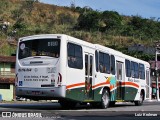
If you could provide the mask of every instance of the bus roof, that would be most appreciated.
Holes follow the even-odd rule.
[[[38,35],[34,35],[23,37],[22,37],[18,40],[22,41],[20,40],[24,40],[28,39],[26,40],[37,38],[35,39],[42,38],[46,38],[46,36],[49,38],[54,38],[52,37],[56,38],[67,37],[68,39],[69,40],[70,40],[83,45],[86,46],[93,48],[96,48],[98,50],[102,50],[102,51],[114,54],[114,55],[122,57],[122,56],[126,59],[132,60],[137,62],[145,64],[149,66],[149,63],[145,61],[141,60],[137,58],[132,57],[128,55],[124,54],[121,52],[107,47],[97,44],[93,44],[82,40],[68,35],[62,34],[40,34]]]

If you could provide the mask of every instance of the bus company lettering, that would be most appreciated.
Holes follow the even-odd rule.
[[[46,76],[24,76],[24,81],[43,81],[41,82],[45,81],[48,81],[48,78],[50,77]]]
[[[139,80],[137,79],[132,78],[128,78],[128,81],[132,82],[136,82],[139,83]]]
[[[18,69],[18,72],[31,72],[33,70],[30,68],[21,68],[23,69]]]
[[[139,81],[140,80],[136,79],[133,81],[139,83]]]

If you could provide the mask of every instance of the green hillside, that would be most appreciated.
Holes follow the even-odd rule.
[[[96,43],[111,47],[115,49],[119,50],[127,54],[135,55],[136,53],[128,53],[126,48],[130,45],[134,44],[153,45],[153,42],[160,39],[160,22],[155,19],[145,19],[139,16],[123,16],[118,13],[114,11],[104,11],[102,12],[93,10],[88,7],[81,8],[77,7],[73,4],[69,7],[61,7],[54,5],[52,5],[41,3],[37,0],[0,0],[0,46],[1,52],[0,50],[0,55],[10,55],[15,52],[16,46],[16,42],[19,37],[36,34],[51,33],[61,33],[70,35],[84,40],[89,42]],[[136,55],[139,59],[145,55]],[[151,59],[150,55],[147,59]],[[15,42],[9,42],[13,40]]]

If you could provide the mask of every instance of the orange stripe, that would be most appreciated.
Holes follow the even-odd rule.
[[[135,84],[137,83],[129,82],[122,82],[121,85],[129,85],[139,88],[139,85]],[[67,89],[71,89],[70,88],[81,86],[86,84],[83,82],[84,83],[80,83],[69,85],[68,84]],[[108,85],[110,84],[106,82],[102,82],[102,83],[97,84],[91,87],[93,88],[93,89],[100,86],[104,85]],[[111,88],[112,88],[112,87],[111,86]]]
[[[67,86],[67,89],[74,87],[76,87],[80,86],[85,85],[84,81],[83,83],[79,83],[70,85]]]
[[[129,85],[139,88],[139,85],[135,84],[137,83],[129,82],[122,82],[121,86],[122,85]],[[96,85],[95,85],[92,87],[93,89],[102,85],[109,85],[109,83],[105,82],[101,83],[100,83]],[[110,87],[110,89],[113,89],[114,88],[111,84]]]
[[[139,85],[135,83],[131,82],[122,82],[122,85],[129,85],[139,88]]]
[[[107,82],[102,82],[104,83],[100,83],[96,85],[95,85],[92,87],[93,89],[99,86],[103,85],[107,85]]]

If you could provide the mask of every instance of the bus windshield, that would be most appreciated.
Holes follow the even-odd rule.
[[[49,38],[51,39],[36,39],[25,41],[20,42],[19,45],[19,49],[18,58],[21,59],[34,56],[47,56],[52,57],[59,58],[60,54],[60,39],[53,39]]]

